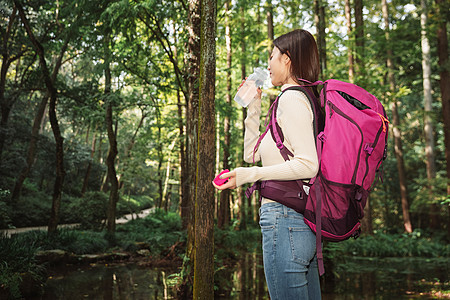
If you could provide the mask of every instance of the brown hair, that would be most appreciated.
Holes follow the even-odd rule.
[[[293,78],[298,84],[305,84],[297,79],[301,78],[315,83],[318,79],[320,71],[318,50],[316,42],[313,36],[308,31],[301,29],[297,29],[281,36],[274,40],[273,45],[279,49],[281,53],[285,54],[290,58],[291,62],[290,71]]]

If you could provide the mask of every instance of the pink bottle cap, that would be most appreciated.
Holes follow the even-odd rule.
[[[230,171],[227,169],[225,170],[223,170],[220,174],[215,177],[214,182],[215,184],[219,186],[225,184],[228,180],[230,178],[220,179],[221,174],[227,173]]]

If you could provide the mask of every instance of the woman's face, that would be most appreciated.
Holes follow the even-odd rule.
[[[278,48],[274,47],[269,59],[269,64],[268,69],[270,73],[271,81],[274,86],[280,86],[288,82],[290,78],[290,59],[286,54],[282,54]]]

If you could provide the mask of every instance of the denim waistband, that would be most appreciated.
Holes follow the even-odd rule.
[[[302,216],[303,215],[290,208],[280,203],[276,202],[269,202],[262,205],[261,206],[259,210],[260,214],[261,214],[264,212],[277,212],[282,213],[285,215],[290,214]]]

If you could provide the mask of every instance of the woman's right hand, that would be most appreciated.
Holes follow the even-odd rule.
[[[256,99],[250,103],[251,106],[251,103],[261,103],[261,99],[262,91],[260,87],[257,87],[257,95],[255,97]],[[243,85],[248,78],[249,77],[244,77],[246,78],[242,80],[242,81],[237,89],[239,92],[239,90]]]
[[[222,185],[218,185],[213,181],[212,183],[215,188],[219,190],[230,189],[235,189],[236,187],[236,172],[237,171],[233,170],[231,172],[225,173],[220,176],[220,179],[228,178],[228,181]]]

